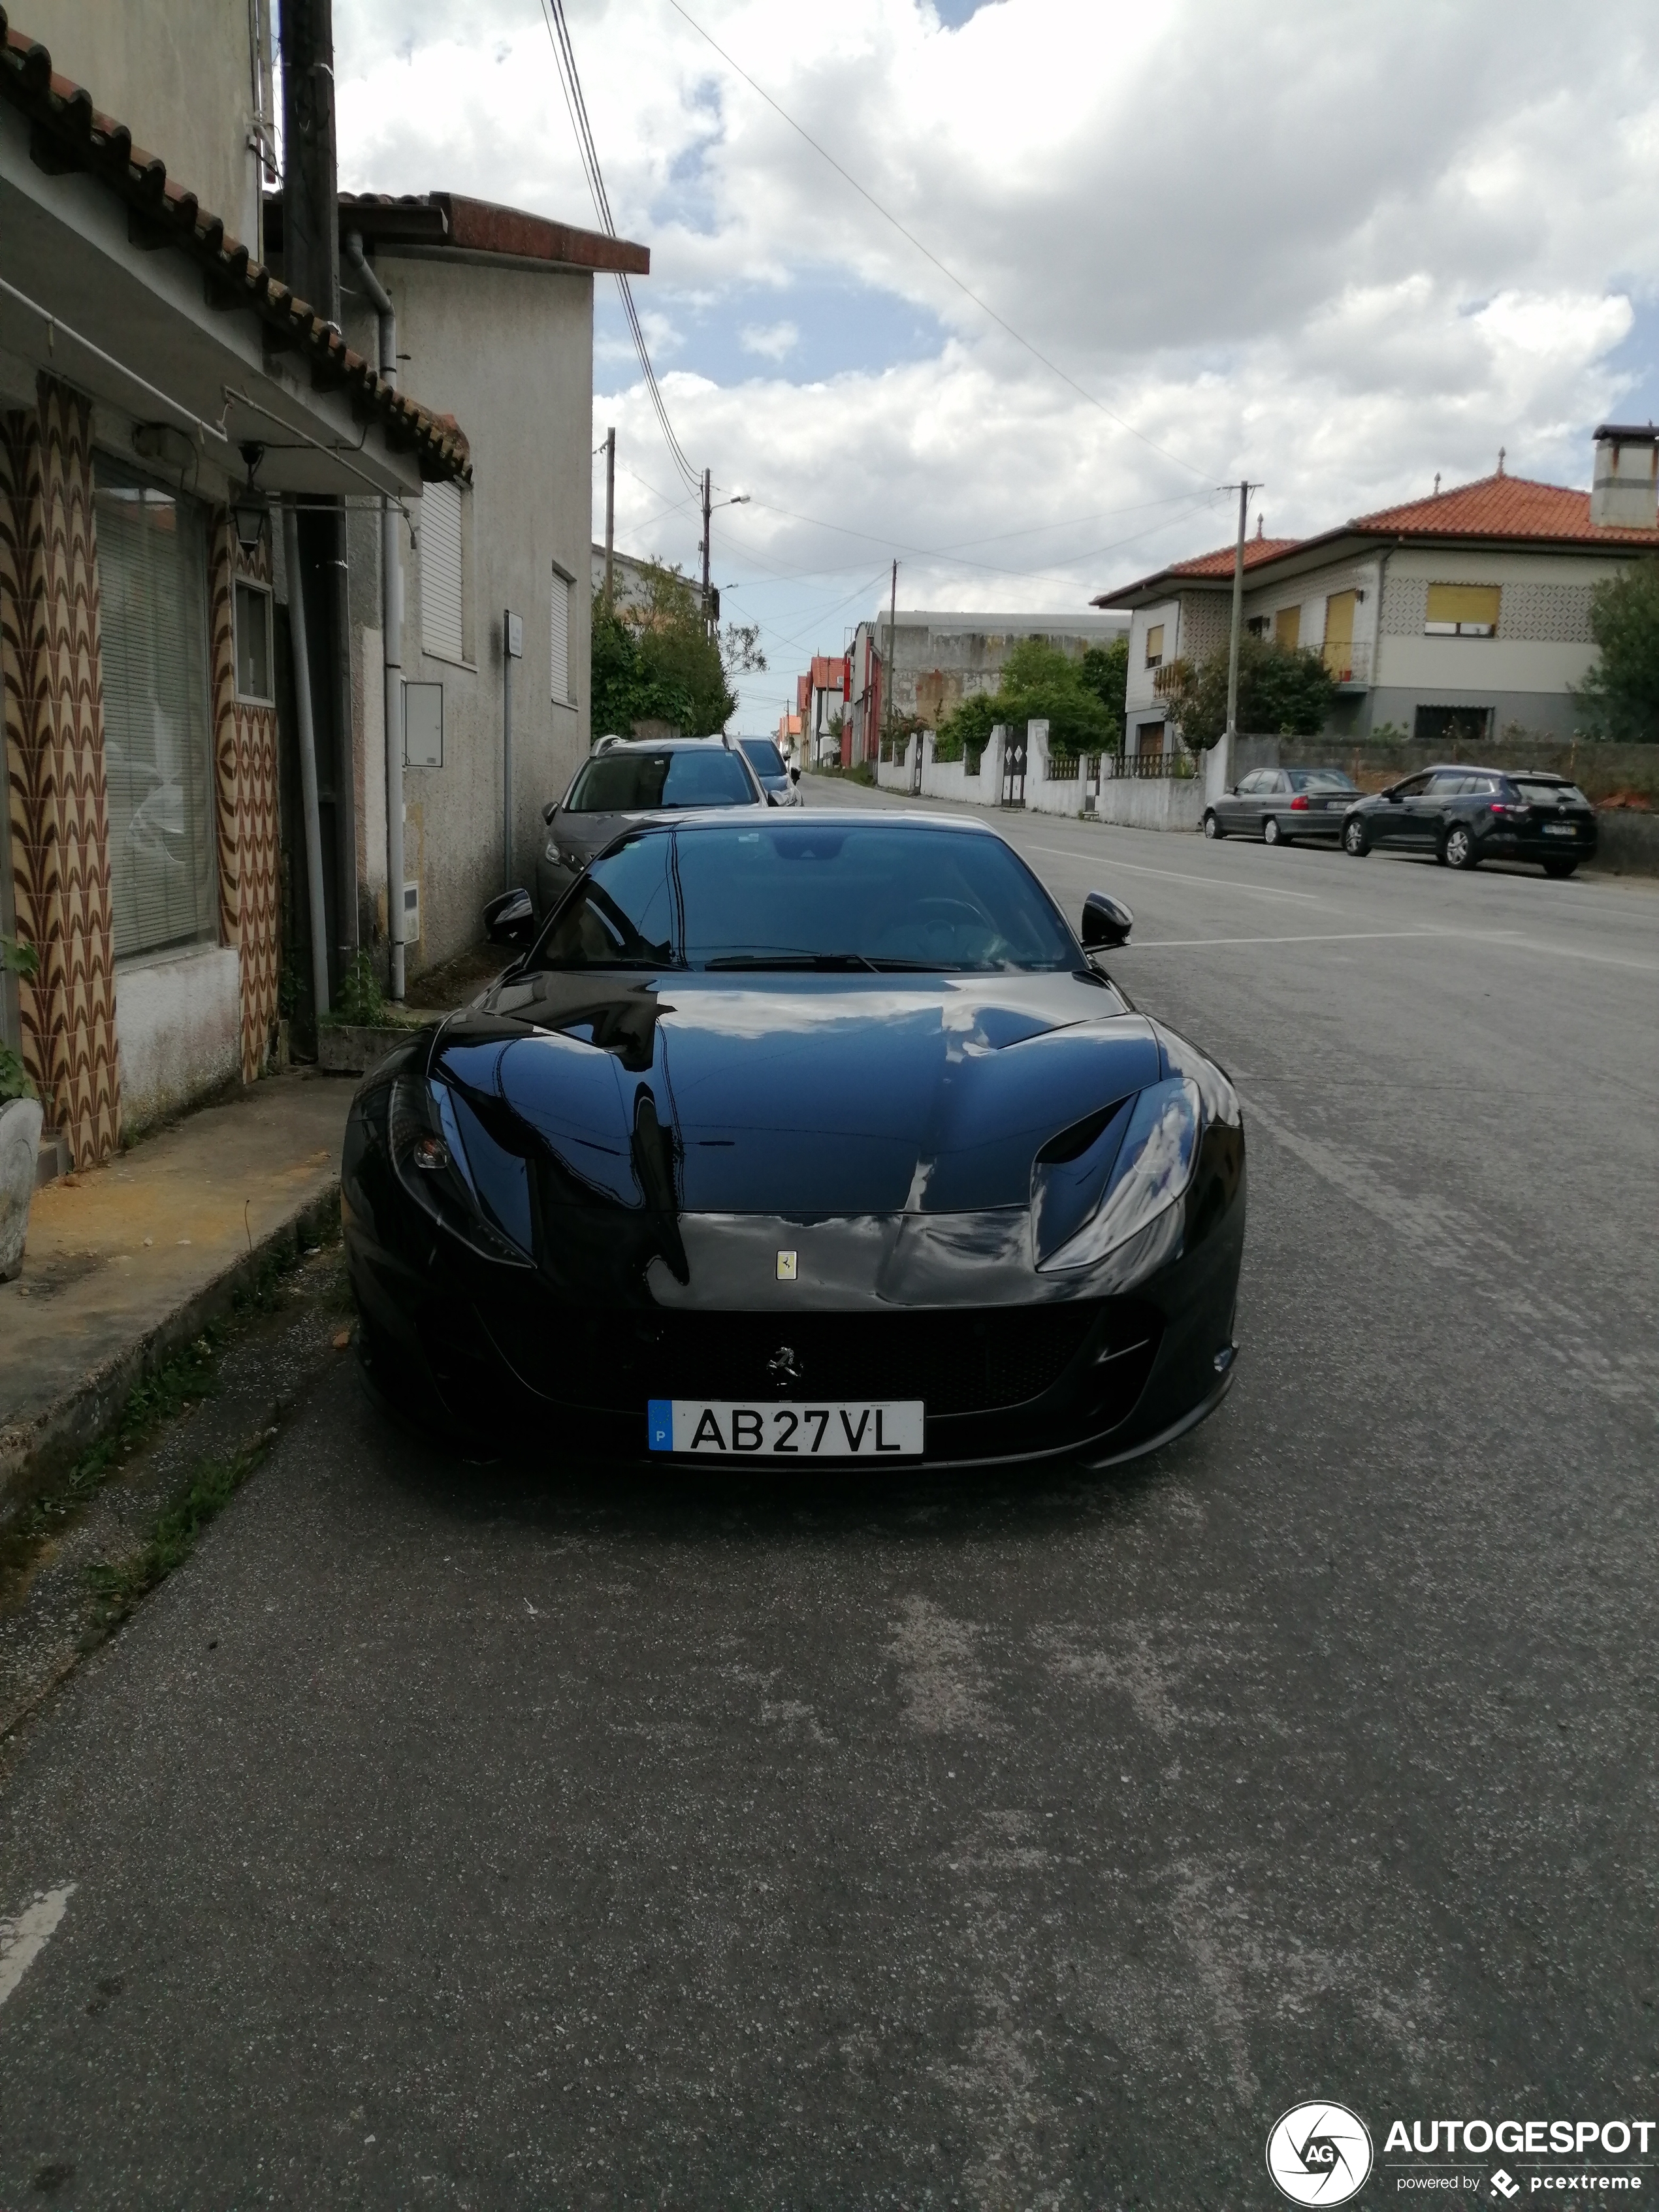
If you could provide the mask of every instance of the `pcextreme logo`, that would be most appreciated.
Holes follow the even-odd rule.
[[[1276,2187],[1288,2200],[1301,2205],[1340,2206],[1358,2194],[1370,2173],[1373,2161],[1371,2138],[1363,2121],[1346,2107],[1328,2100],[1300,2103],[1282,2115],[1270,2133],[1267,2150],[1267,2168]]]

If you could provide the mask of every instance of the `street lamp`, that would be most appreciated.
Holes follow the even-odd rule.
[[[718,619],[716,602],[711,594],[710,571],[711,549],[711,473],[705,469],[702,480],[702,540],[701,548],[702,562],[702,591],[706,624],[712,628]],[[723,507],[750,503],[750,495],[741,494],[720,502]]]

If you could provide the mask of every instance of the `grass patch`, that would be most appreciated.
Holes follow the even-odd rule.
[[[266,1252],[252,1278],[234,1292],[231,1320],[210,1322],[191,1343],[169,1357],[132,1389],[111,1428],[60,1477],[28,1502],[0,1532],[0,1603],[17,1577],[25,1572],[40,1546],[59,1532],[100,1491],[126,1460],[149,1443],[167,1422],[215,1395],[219,1388],[219,1359],[243,1322],[274,1310],[280,1302],[283,1280],[305,1255],[289,1245]],[[329,1310],[352,1310],[349,1285],[336,1285],[328,1294]],[[338,1242],[338,1222],[333,1217],[318,1234],[319,1246]]]
[[[158,1517],[149,1540],[138,1551],[115,1563],[98,1562],[87,1571],[95,1604],[93,1635],[106,1635],[125,1620],[139,1601],[189,1557],[204,1530],[231,1499],[264,1454],[266,1438],[228,1460],[199,1464],[179,1497]]]

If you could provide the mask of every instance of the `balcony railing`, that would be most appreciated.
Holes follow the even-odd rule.
[[[1368,688],[1370,682],[1372,647],[1370,641],[1355,641],[1326,642],[1321,651],[1326,668],[1342,688]]]

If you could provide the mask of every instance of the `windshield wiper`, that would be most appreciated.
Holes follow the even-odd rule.
[[[875,971],[876,963],[857,952],[819,953],[788,952],[775,954],[744,954],[712,957],[702,963],[707,971],[845,972],[848,970]]]

